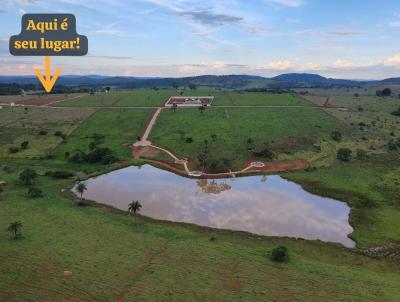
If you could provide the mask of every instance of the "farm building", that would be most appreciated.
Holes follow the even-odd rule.
[[[172,107],[175,105],[179,107],[198,107],[202,106],[209,107],[211,106],[214,99],[214,96],[187,96],[181,97],[183,96],[173,96],[168,99],[168,100],[165,105],[165,107]]]

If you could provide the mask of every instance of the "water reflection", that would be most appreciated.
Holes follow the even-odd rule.
[[[338,242],[349,247],[354,247],[354,242],[346,236],[353,231],[348,222],[349,208],[346,203],[313,195],[303,190],[299,185],[285,180],[279,176],[254,176],[223,180],[197,180],[185,178],[166,171],[146,165],[141,167],[130,167],[112,172],[86,181],[87,189],[84,194],[85,198],[126,210],[131,200],[139,200],[143,206],[141,214],[158,219],[191,223],[223,229],[241,230],[263,235],[287,236],[308,239],[319,239],[325,241]]]

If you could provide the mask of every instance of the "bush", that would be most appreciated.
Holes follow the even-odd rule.
[[[276,262],[286,262],[289,260],[289,256],[288,249],[284,246],[278,246],[273,249],[271,253],[271,259]]]
[[[20,144],[22,145],[20,145],[22,150],[26,150],[28,148],[29,142],[27,141],[25,141]]]
[[[342,135],[339,131],[335,131],[331,133],[331,137],[334,141],[341,142],[342,140]]]
[[[185,141],[187,142],[185,143],[193,143],[193,141],[194,141],[192,137],[187,137]]]
[[[39,133],[41,135],[47,135],[48,132],[45,130],[40,130]]]
[[[352,153],[352,151],[350,149],[346,148],[342,148],[338,150],[337,155],[337,159],[342,161],[346,162],[350,161]]]
[[[34,170],[27,168],[29,169],[26,169],[22,172],[21,172],[19,176],[19,181],[20,179],[21,184],[26,185],[32,185],[33,181],[37,176],[37,174]]]
[[[68,171],[64,171],[61,170],[57,171],[47,171],[45,175],[53,178],[60,179],[64,179],[72,177],[74,174]]]
[[[19,150],[19,148],[17,147],[10,147],[9,149],[9,153],[14,154],[12,153],[17,153]]]
[[[29,188],[28,192],[28,196],[31,198],[38,198],[43,196],[42,190],[38,188],[34,187],[30,187],[32,188]]]
[[[262,150],[257,152],[253,152],[253,155],[257,157],[261,157],[265,158],[272,159],[276,157],[276,154],[272,151],[267,148],[265,148]]]

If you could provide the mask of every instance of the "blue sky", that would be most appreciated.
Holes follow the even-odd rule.
[[[251,74],[270,76],[290,72],[310,72],[332,77],[359,79],[377,79],[400,76],[400,2],[396,0],[377,1],[373,0],[337,0],[333,1],[317,0],[222,0],[216,1],[168,0],[0,0],[0,74],[33,74],[33,67],[42,65],[42,59],[33,57],[12,57],[8,51],[8,40],[10,36],[19,33],[21,16],[25,13],[74,13],[77,19],[77,32],[89,38],[89,54],[84,57],[58,57],[53,59],[54,64],[62,67],[62,74],[89,74],[143,76],[188,76],[204,74]]]

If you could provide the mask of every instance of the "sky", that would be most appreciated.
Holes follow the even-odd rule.
[[[291,72],[301,72],[316,73],[328,77],[352,79],[381,79],[400,76],[400,0],[377,1],[373,0],[249,0],[245,1],[233,0],[203,1],[185,0],[0,0],[0,75],[33,75],[33,68],[43,66],[43,57],[14,57],[9,54],[8,43],[10,36],[20,33],[21,17],[24,13],[73,13],[77,20],[77,33],[88,36],[90,52],[84,57],[53,57],[53,66],[62,67],[62,74],[86,74],[155,77],[177,77],[210,74],[250,74],[268,77]]]

